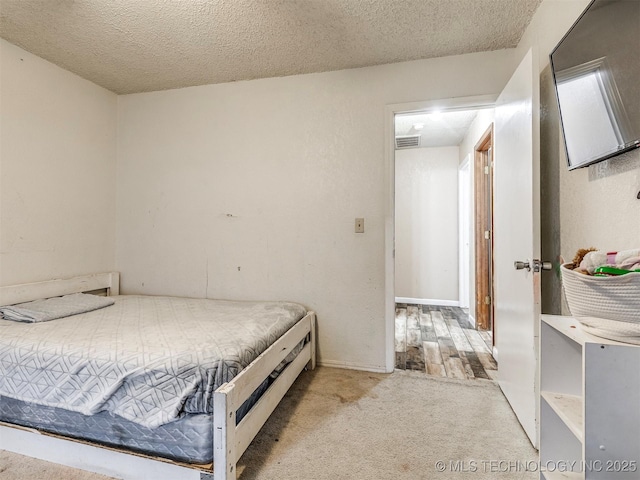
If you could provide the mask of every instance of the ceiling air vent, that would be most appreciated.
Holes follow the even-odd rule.
[[[421,135],[406,135],[402,136],[395,136],[396,145],[396,149],[415,148],[420,146],[420,141]]]

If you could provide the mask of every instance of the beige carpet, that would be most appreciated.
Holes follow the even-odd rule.
[[[318,367],[314,372],[304,372],[284,399],[242,458],[238,466],[239,480],[306,480],[340,479],[371,480],[463,479],[484,480],[504,479],[514,480],[539,478],[539,473],[524,469],[535,470],[537,456],[496,384],[487,380],[461,381],[428,377],[422,373],[397,371],[390,375]],[[99,480],[105,477],[55,465],[0,451],[0,480],[43,479]]]

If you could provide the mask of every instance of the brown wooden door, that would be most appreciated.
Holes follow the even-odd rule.
[[[493,125],[491,125],[481,137],[474,150],[474,213],[475,223],[474,227],[475,235],[475,272],[476,294],[475,298],[476,318],[476,324],[479,329],[490,330],[494,328],[493,315],[493,282],[492,278],[493,270],[493,197],[492,189],[493,139]]]

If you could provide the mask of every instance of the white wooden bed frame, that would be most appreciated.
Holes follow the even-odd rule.
[[[214,442],[213,465],[205,466],[188,465],[160,458],[129,452],[121,449],[105,447],[85,441],[81,441],[0,422],[0,449],[118,478],[129,479],[177,480],[205,479],[226,480],[236,478],[236,464],[255,436],[303,369],[315,369],[315,312],[308,312],[304,317],[231,381],[219,387],[214,394],[213,438]],[[0,287],[0,305],[7,305],[74,293],[105,290],[107,295],[119,295],[119,275],[116,271],[99,274],[4,287]],[[236,411],[252,393],[288,354],[296,346],[305,338],[310,339],[301,352],[277,378],[237,426]]]

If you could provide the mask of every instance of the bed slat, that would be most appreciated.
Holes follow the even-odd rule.
[[[274,382],[247,414],[236,428],[236,462],[237,462],[258,432],[266,422],[272,412],[282,399],[310,359],[311,345],[307,344],[297,357],[287,367],[277,378]]]

